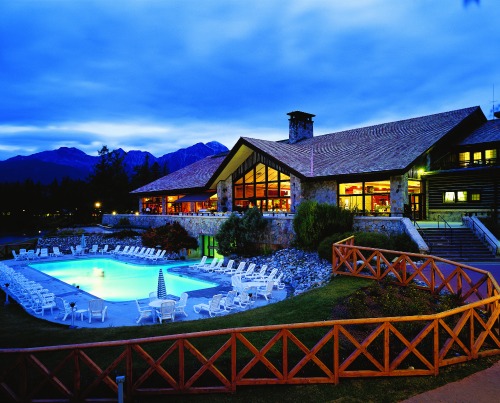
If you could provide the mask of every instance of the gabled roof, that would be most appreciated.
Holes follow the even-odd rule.
[[[475,115],[480,119],[485,119],[479,106],[377,125],[318,136],[295,143],[268,141],[250,138],[243,138],[243,142],[251,148],[269,156],[287,167],[292,171],[304,177],[323,177],[393,171],[403,171],[409,169],[415,161],[466,119]]]
[[[222,162],[227,154],[220,154],[215,156],[210,156],[189,165],[163,177],[146,185],[131,192],[134,194],[162,192],[168,192],[181,191],[184,193],[199,191],[205,189],[208,181],[213,174]]]
[[[459,144],[460,146],[465,145],[472,145],[482,143],[489,143],[500,142],[500,119],[496,119],[485,122],[482,126],[475,130],[465,138]]]

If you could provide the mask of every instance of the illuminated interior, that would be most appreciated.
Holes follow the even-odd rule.
[[[290,177],[287,175],[265,165],[261,163],[257,164],[234,182],[233,187],[233,202],[235,211],[240,211],[257,206],[261,212],[265,211],[289,212],[291,207],[290,190]]]

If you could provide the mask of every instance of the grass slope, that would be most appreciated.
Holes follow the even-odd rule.
[[[0,321],[2,328],[0,335],[0,348],[45,346],[148,337],[169,334],[177,334],[225,328],[330,320],[335,303],[372,282],[371,281],[347,277],[336,277],[331,283],[324,287],[312,290],[299,296],[261,308],[227,316],[203,320],[170,323],[161,325],[129,327],[113,327],[102,329],[73,329],[41,320],[28,314],[19,306],[15,304],[0,308]],[[239,387],[234,395],[212,395],[176,396],[175,401],[199,402],[271,402],[278,401],[285,402],[308,401],[331,402],[395,402],[459,379],[490,366],[497,361],[499,357],[491,357],[443,369],[438,377],[425,377],[357,379],[342,379],[338,385],[265,386],[253,387]],[[143,400],[149,402],[166,401],[164,396]]]

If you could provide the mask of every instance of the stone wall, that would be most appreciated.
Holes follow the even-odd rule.
[[[102,221],[103,225],[116,226],[122,218],[127,218],[130,222],[132,227],[148,229],[147,228],[160,226],[177,221],[183,226],[190,235],[198,239],[200,235],[215,235],[218,231],[221,225],[229,216],[229,214],[211,215],[178,215],[174,216],[156,215],[123,215],[104,215]],[[269,222],[266,233],[263,236],[264,242],[276,248],[290,247],[294,237],[293,226],[293,216],[281,214],[274,216],[264,216]]]
[[[409,218],[397,217],[355,217],[354,224],[354,229],[357,231],[361,231],[383,233],[387,235],[401,234],[405,233],[408,235],[417,243],[420,253],[425,254],[429,254],[429,248]]]
[[[323,181],[321,182],[306,182],[302,184],[302,195],[304,199],[309,200],[314,200],[320,203],[327,203],[336,205],[337,201],[337,181]]]
[[[229,216],[229,214],[221,214],[219,215],[202,216],[190,215],[169,216],[159,215],[104,215],[102,221],[103,225],[116,226],[121,218],[128,218],[133,228],[147,228],[160,226],[177,221],[187,230],[190,235],[198,239],[200,235],[215,235],[218,231],[221,225]],[[408,218],[396,217],[355,217],[354,222],[354,228],[356,231],[379,232],[384,233],[388,235],[406,233],[417,243],[421,253],[428,253],[429,249],[420,235]],[[265,216],[269,223],[266,231],[263,235],[263,242],[273,249],[287,248],[291,246],[295,235],[293,227],[293,215],[278,214],[274,216]]]

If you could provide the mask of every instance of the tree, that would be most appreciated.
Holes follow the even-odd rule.
[[[142,241],[144,246],[153,247],[157,247],[157,246],[170,252],[178,252],[184,249],[195,249],[198,247],[198,243],[196,239],[188,234],[188,233],[183,226],[177,221],[171,224],[167,223],[166,225],[150,229],[142,234]]]
[[[94,166],[94,171],[89,180],[95,201],[100,202],[104,209],[108,211],[116,210],[117,211],[131,211],[134,207],[133,198],[129,195],[130,189],[129,181],[125,169],[123,162],[124,157],[117,149],[110,152],[106,145],[98,152],[100,161]]]

